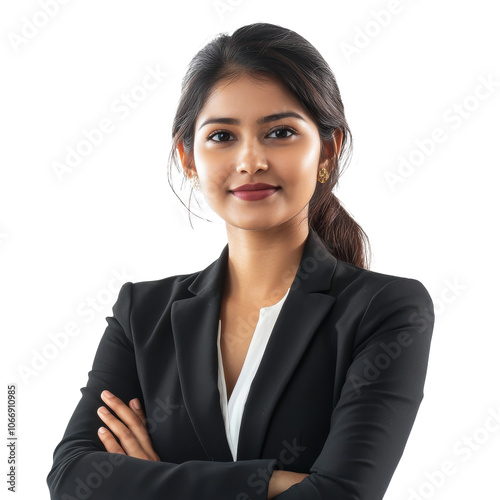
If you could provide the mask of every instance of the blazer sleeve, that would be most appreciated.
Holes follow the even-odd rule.
[[[399,278],[385,284],[371,299],[360,321],[354,338],[351,364],[347,370],[340,397],[332,413],[330,429],[324,447],[309,471],[310,475],[284,492],[276,496],[274,500],[381,500],[400,460],[422,399],[434,321],[434,310],[431,297],[423,285],[417,280],[406,278]]]
[[[125,500],[169,500],[191,500],[195,498],[209,500],[267,499],[267,488],[255,489],[251,484],[251,477],[267,477],[267,486],[271,472],[279,467],[277,459],[260,459],[231,462],[223,462],[196,460],[179,463],[155,462],[107,452],[97,436],[97,429],[103,424],[97,415],[97,408],[103,404],[99,394],[106,388],[111,389],[120,397],[141,397],[142,393],[137,374],[132,336],[129,320],[131,302],[132,282],[123,284],[113,308],[113,316],[105,318],[108,324],[98,347],[86,387],[81,389],[82,396],[53,455],[53,465],[47,477],[47,482],[52,500],[73,500],[87,498],[94,500],[108,500],[114,498]],[[262,476],[262,470],[270,471],[267,476]]]

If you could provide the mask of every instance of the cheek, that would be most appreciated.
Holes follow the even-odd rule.
[[[320,156],[320,152],[321,146],[319,141],[319,137],[315,137],[301,145],[300,152],[297,153],[301,158],[305,169],[309,169],[317,171],[319,164]]]
[[[315,185],[318,170],[320,154],[319,145],[311,140],[297,145],[296,147],[283,149],[276,154],[275,159],[276,165],[280,165],[280,170],[284,181],[287,182],[300,185],[305,190]]]
[[[221,190],[226,186],[228,174],[227,162],[227,158],[219,151],[205,147],[195,142],[193,150],[194,157],[194,161],[203,190],[203,192],[206,198],[219,195]]]
[[[300,158],[301,158],[301,162],[302,172],[305,178],[310,180],[309,186],[314,190],[316,186],[317,179],[319,167],[320,155],[320,144],[319,140],[311,140],[307,146],[303,148]]]
[[[210,162],[210,155],[208,154],[206,149],[199,141],[195,140],[193,147],[193,156],[194,162],[198,171],[198,174],[201,176],[207,162]]]

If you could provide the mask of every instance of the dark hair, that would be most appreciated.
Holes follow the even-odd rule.
[[[182,91],[172,128],[172,148],[170,152],[168,179],[172,190],[171,168],[173,163],[181,173],[176,153],[177,145],[182,141],[185,151],[190,152],[193,146],[195,122],[210,92],[221,79],[236,78],[245,74],[258,78],[274,78],[279,80],[298,100],[312,116],[318,127],[322,145],[322,154],[328,161],[329,179],[324,183],[318,183],[309,205],[308,223],[318,234],[330,252],[339,259],[360,267],[369,268],[369,242],[366,233],[347,212],[332,192],[346,164],[339,168],[340,161],[352,155],[352,136],[345,117],[344,108],[334,74],[327,63],[315,47],[294,31],[269,23],[256,23],[239,28],[231,35],[219,34],[193,57],[182,81]],[[342,143],[339,154],[335,151],[332,134],[342,131]]]

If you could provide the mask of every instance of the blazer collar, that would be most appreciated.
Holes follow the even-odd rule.
[[[310,227],[299,266],[288,295],[284,302],[258,369],[250,388],[242,419],[239,436],[237,460],[259,458],[270,419],[278,400],[307,346],[318,327],[337,299],[328,293],[337,264],[337,259],[329,252],[316,232]],[[233,461],[232,455],[227,441],[218,388],[218,366],[217,343],[218,324],[228,259],[228,243],[218,259],[200,272],[188,288],[194,296],[175,301],[172,305],[171,317],[180,381],[186,408],[199,439],[209,459],[219,461]]]

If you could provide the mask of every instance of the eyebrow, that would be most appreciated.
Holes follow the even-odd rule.
[[[305,121],[304,117],[297,113],[292,111],[287,112],[279,113],[266,116],[260,118],[256,121],[260,125],[281,119],[291,117],[297,118]],[[224,117],[214,117],[206,120],[199,126],[198,130],[199,130],[206,125],[214,123],[237,125],[241,123],[238,119],[234,118]]]

